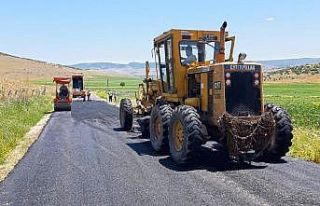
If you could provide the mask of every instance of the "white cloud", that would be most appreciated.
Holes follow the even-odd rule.
[[[269,17],[264,20],[268,21],[274,21],[276,19],[273,17]]]

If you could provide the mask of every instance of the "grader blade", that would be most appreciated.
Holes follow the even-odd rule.
[[[261,116],[255,117],[241,117],[233,116],[227,113],[224,114],[220,120],[220,129],[222,134],[222,138],[225,138],[226,145],[228,149],[230,158],[234,160],[239,160],[250,161],[256,158],[269,146],[273,143],[275,132],[275,123],[273,115],[269,112],[264,112]]]

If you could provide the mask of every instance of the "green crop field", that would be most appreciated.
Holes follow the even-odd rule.
[[[97,93],[99,97],[106,99],[107,95],[107,92],[115,92],[118,100],[125,97],[130,97],[128,98],[134,99],[135,94],[136,90],[137,92],[138,84],[142,82],[142,77],[141,79],[136,77],[111,77],[97,76],[97,77],[89,79],[86,80],[85,85],[86,83],[86,88]],[[120,86],[120,82],[124,82],[126,86]]]
[[[265,102],[273,102],[287,109],[287,110],[291,115],[295,124],[298,126],[312,128],[319,127],[320,125],[319,121],[320,115],[320,84],[265,84],[264,88],[265,98]]]

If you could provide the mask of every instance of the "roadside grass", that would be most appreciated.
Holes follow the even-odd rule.
[[[290,84],[284,83],[274,83],[270,84],[266,83],[264,86],[265,102],[269,103],[273,103],[286,109],[292,118],[294,129],[294,135],[293,144],[290,149],[289,155],[300,158],[320,163],[320,84],[291,83]]]
[[[308,129],[301,127],[296,127],[298,128],[294,128],[294,135],[293,144],[291,148],[290,149],[289,155],[291,156],[300,158],[318,163],[320,163],[320,133],[319,129]]]
[[[12,99],[4,100],[0,102],[0,164],[2,164],[8,154],[15,148],[17,144],[24,136],[30,129],[33,126],[42,118],[44,114],[52,109],[52,101],[51,97],[47,96],[36,96],[26,99]]]

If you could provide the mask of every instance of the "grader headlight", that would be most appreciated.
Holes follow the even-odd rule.
[[[231,80],[229,79],[226,80],[226,85],[229,86],[231,86]]]

